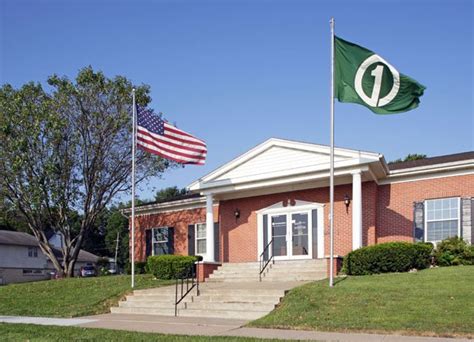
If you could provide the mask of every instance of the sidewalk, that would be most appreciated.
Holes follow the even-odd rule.
[[[67,319],[31,317],[0,316],[0,322],[11,323],[24,323],[48,325],[71,326],[94,328],[99,328],[169,334],[215,336],[233,336],[280,339],[285,340],[311,340],[337,342],[438,342],[444,341],[457,342],[468,342],[473,340],[465,339],[459,339],[378,334],[348,333],[342,333],[307,331],[272,329],[250,328],[242,327],[247,321],[238,320],[207,318],[175,317],[143,315],[112,314],[101,315]]]

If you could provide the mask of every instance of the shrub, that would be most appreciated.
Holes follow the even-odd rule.
[[[135,274],[144,274],[149,273],[147,269],[147,263],[145,262],[135,262]],[[127,274],[131,274],[131,264],[130,262],[126,264],[125,269],[125,273]]]
[[[179,278],[186,275],[190,268],[198,259],[194,256],[168,255],[162,255],[158,256],[152,256],[148,257],[147,261],[147,265],[149,272],[153,274],[156,278],[161,279],[174,279]]]
[[[393,243],[385,243],[361,248],[351,252],[343,259],[343,272],[349,275],[364,275],[391,272],[405,272],[413,268],[422,269],[429,267],[433,247],[431,244],[423,243],[391,242]]]
[[[473,247],[468,245],[462,238],[454,237],[443,240],[437,246],[434,254],[435,258],[435,263],[440,266],[466,265],[470,265],[474,264],[474,251]]]
[[[99,272],[99,275],[103,276],[108,274],[109,261],[107,257],[99,257],[96,262],[97,268]]]

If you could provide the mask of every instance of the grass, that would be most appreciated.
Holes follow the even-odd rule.
[[[292,290],[283,300],[280,306],[270,314],[249,324],[253,327],[337,331],[389,332],[396,333],[435,336],[455,336],[474,337],[474,266],[460,266],[425,270],[414,273],[398,273],[366,276],[339,278],[334,288],[329,288],[326,281],[314,282]]]
[[[75,317],[109,312],[110,307],[117,304],[122,297],[131,292],[130,283],[130,276],[112,276],[88,278],[73,278],[8,285],[0,287],[0,315],[46,316],[53,317]],[[135,289],[155,287],[170,284],[170,281],[155,280],[151,275],[136,275]]]
[[[216,341],[236,341],[240,342],[261,341],[273,341],[253,338],[218,336],[219,337],[199,336],[167,335],[155,333],[148,333],[101,329],[91,328],[68,327],[48,326],[25,324],[10,324],[0,323],[0,340],[11,341],[73,341],[77,340],[84,341],[174,341],[178,342],[183,341]]]

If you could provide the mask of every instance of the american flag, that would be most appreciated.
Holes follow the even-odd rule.
[[[207,148],[205,142],[171,125],[156,115],[146,108],[137,106],[137,146],[146,151],[177,162],[185,164],[195,164],[204,165],[207,153]]]

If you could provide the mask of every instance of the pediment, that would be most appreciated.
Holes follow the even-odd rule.
[[[214,181],[219,181],[237,179],[244,177],[248,177],[273,173],[286,172],[293,173],[300,169],[318,165],[329,165],[330,159],[329,153],[318,152],[292,148],[281,146],[270,146],[269,148],[256,155],[211,180]],[[335,162],[349,158],[341,156],[335,156]]]
[[[259,145],[247,152],[193,183],[188,187],[193,191],[215,186],[221,186],[227,184],[236,184],[252,180],[260,180],[293,175],[303,174],[317,170],[328,170],[330,163],[330,146],[272,138]],[[379,161],[380,155],[376,153],[359,151],[339,148],[335,148],[334,153],[335,168],[351,164],[355,165],[366,162]]]

